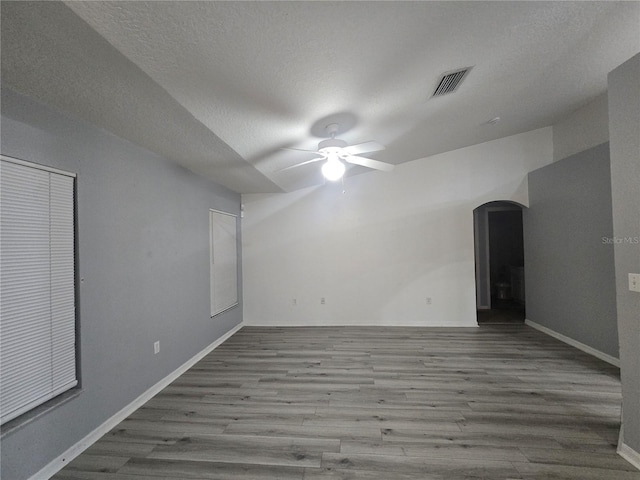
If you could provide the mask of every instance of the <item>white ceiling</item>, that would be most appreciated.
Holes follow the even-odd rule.
[[[388,147],[370,157],[396,164],[553,124],[606,90],[607,73],[640,50],[640,2],[232,2],[140,2],[66,2],[66,6],[94,29],[90,30],[63,6],[8,7],[2,1],[3,41],[3,58],[7,41],[10,58],[3,62],[3,84],[77,114],[241,193],[288,191],[321,182],[318,164],[282,171],[277,170],[314,157],[302,152],[285,151],[282,147],[315,149],[323,126],[338,118],[344,129],[340,137],[350,143],[374,140]],[[457,92],[438,98],[430,98],[442,73],[467,66],[473,67]],[[37,57],[40,71],[46,66],[49,82],[24,77],[38,75],[38,70],[24,65],[29,55]],[[59,49],[43,59],[38,49],[55,48],[38,42],[34,35],[46,35]],[[126,108],[107,94],[116,88],[128,103]],[[76,80],[70,87],[61,66],[72,70]],[[24,44],[25,29],[36,27],[40,33],[29,33],[30,43]],[[496,115],[502,118],[496,126],[486,123]]]

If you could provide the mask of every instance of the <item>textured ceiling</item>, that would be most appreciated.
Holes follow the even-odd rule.
[[[549,125],[606,90],[607,73],[640,50],[640,2],[101,2],[69,2],[47,6],[41,3],[24,6],[2,4],[3,83],[69,111],[170,158],[215,181],[243,193],[288,191],[321,182],[318,164],[282,171],[277,170],[313,158],[303,152],[285,151],[282,147],[315,149],[323,126],[336,118],[344,125],[340,137],[352,144],[374,139],[388,148],[370,157],[395,164]],[[442,73],[467,66],[473,67],[457,92],[438,98],[429,98]],[[495,126],[486,122],[497,115],[503,120]],[[360,167],[351,173],[367,171]]]

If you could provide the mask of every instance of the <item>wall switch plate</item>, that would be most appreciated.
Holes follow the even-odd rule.
[[[298,299],[294,298],[292,300],[292,305],[295,306],[297,305],[297,300]]]
[[[432,298],[430,297],[426,297],[426,303],[427,305],[431,305],[432,303]]]
[[[323,306],[325,303],[325,297],[321,297],[320,302]]]
[[[161,342],[157,341],[155,342],[154,343],[154,354],[158,354],[160,350],[160,343]]]
[[[640,292],[640,274],[636,273],[629,273],[629,290],[631,291]]]

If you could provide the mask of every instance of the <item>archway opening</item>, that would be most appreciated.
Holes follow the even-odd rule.
[[[523,212],[523,205],[507,201],[494,201],[483,204],[474,210],[474,231],[476,278],[476,299],[478,324],[505,324],[524,323],[525,315],[524,251],[522,216]]]

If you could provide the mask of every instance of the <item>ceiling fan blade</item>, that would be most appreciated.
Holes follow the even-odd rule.
[[[282,147],[281,150],[287,150],[292,151],[309,153],[318,154],[318,152],[317,150],[313,150],[301,149],[290,147]]]
[[[343,148],[343,151],[350,155],[357,155],[365,153],[377,152],[385,149],[384,146],[374,141],[369,141],[362,143],[353,145]]]
[[[320,158],[311,159],[311,160],[300,163],[290,166],[286,167],[276,170],[276,172],[284,171],[290,169],[295,168],[308,164],[323,160],[325,160],[325,157],[318,157]]]
[[[349,163],[366,167],[371,168],[376,170],[389,171],[393,170],[394,166],[395,165],[367,158],[353,155],[344,156],[344,160]]]

